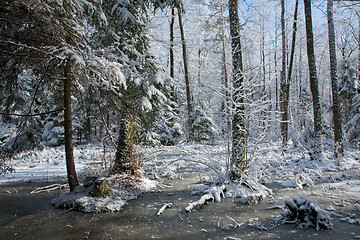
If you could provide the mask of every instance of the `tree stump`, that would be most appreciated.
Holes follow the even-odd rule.
[[[98,197],[106,197],[110,192],[108,186],[106,182],[106,178],[104,177],[100,177],[102,178],[98,178],[94,181],[93,188],[92,192],[90,194],[91,196]]]

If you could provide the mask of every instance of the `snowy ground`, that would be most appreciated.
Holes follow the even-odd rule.
[[[304,186],[310,186],[314,188],[331,189],[335,188],[350,194],[356,198],[360,199],[360,151],[347,151],[346,155],[339,160],[333,159],[331,153],[326,153],[327,158],[324,162],[311,161],[308,155],[290,148],[283,153],[276,144],[264,144],[259,146],[250,156],[251,160],[250,173],[261,183],[268,183],[274,181],[286,187],[302,188]],[[159,177],[176,178],[178,173],[185,169],[191,170],[207,177],[221,176],[225,172],[227,167],[226,163],[228,158],[228,147],[224,142],[211,145],[197,144],[183,144],[169,147],[145,148],[141,150],[145,156],[143,170],[144,175],[155,178]],[[14,168],[15,172],[0,176],[0,183],[20,181],[25,182],[38,179],[66,178],[65,155],[64,146],[53,148],[48,146],[42,151],[32,151],[20,154],[13,158],[9,164]],[[84,174],[103,173],[110,164],[109,160],[104,160],[104,150],[102,145],[81,145],[75,147],[74,153],[76,168],[80,179]],[[114,152],[110,153],[107,149],[106,158],[114,156]]]
[[[138,214],[137,220],[144,218],[147,213],[151,221],[161,225],[162,217],[166,219],[171,214],[183,223],[190,219],[194,218],[198,224],[193,224],[191,228],[204,227],[197,230],[208,236],[212,233],[223,236],[217,231],[235,231],[234,227],[238,223],[244,224],[260,231],[264,227],[269,230],[268,235],[276,234],[269,229],[276,229],[272,224],[277,221],[280,212],[275,210],[277,214],[270,213],[258,214],[257,211],[272,208],[276,209],[284,206],[284,200],[290,200],[295,196],[305,195],[321,203],[321,207],[331,212],[338,222],[334,228],[339,228],[339,222],[344,222],[342,226],[354,226],[360,224],[360,174],[359,167],[360,151],[348,151],[346,155],[339,160],[332,159],[330,153],[326,153],[327,160],[320,162],[311,161],[308,155],[290,147],[283,153],[276,144],[265,144],[260,146],[248,156],[253,160],[249,172],[263,184],[270,188],[274,189],[274,196],[270,196],[264,201],[265,205],[259,206],[241,207],[239,200],[233,199],[225,200],[221,203],[210,203],[212,207],[194,208],[195,212],[185,214],[185,208],[205,194],[202,192],[209,187],[209,183],[222,176],[227,167],[228,147],[224,142],[211,145],[197,144],[182,144],[171,147],[143,148],[144,157],[143,176],[158,182],[155,190],[154,181],[144,182],[143,189],[150,191],[150,184],[153,190],[151,194],[140,198],[133,208],[120,203],[125,209],[121,215],[131,212]],[[19,194],[6,182],[13,182],[13,187],[17,184],[29,184],[37,179],[43,179],[66,178],[66,172],[64,154],[64,148],[47,148],[42,151],[35,151],[21,154],[12,159],[11,163],[16,172],[0,176],[0,182],[5,187],[7,195]],[[85,145],[75,147],[75,158],[77,170],[80,177],[90,173],[103,173],[105,165],[103,148],[99,145]],[[255,216],[266,217],[272,221],[263,226]],[[128,221],[122,224],[141,224],[129,214]],[[204,213],[212,225],[203,225]],[[360,232],[350,230],[354,237],[360,236]],[[238,211],[242,216],[241,222],[237,215],[229,215]],[[152,204],[153,199],[161,196],[161,200]],[[169,224],[163,223],[168,228],[174,227],[173,223]],[[229,211],[226,216],[217,216]],[[250,215],[244,212],[253,211]],[[158,214],[158,220],[153,218]],[[172,205],[170,209],[164,207]],[[110,162],[105,162],[108,167]],[[256,236],[251,235],[250,239]]]
[[[12,166],[15,170],[15,172],[0,176],[0,183],[20,181],[27,181],[43,179],[62,178],[66,177],[65,150],[64,145],[59,147],[47,147],[42,151],[32,151],[20,154],[11,159],[11,160],[8,164]],[[76,146],[74,150],[74,156],[77,172],[80,173],[84,172],[85,170],[96,169],[91,166],[100,165],[105,165],[103,154],[103,149],[101,145],[82,145],[80,146]]]

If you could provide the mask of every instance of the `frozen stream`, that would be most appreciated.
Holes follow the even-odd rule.
[[[359,219],[359,212],[356,208],[355,203],[335,204],[342,199],[351,199],[351,197],[334,190],[330,190],[323,192],[316,188],[312,196],[309,188],[302,190],[291,188],[285,188],[275,183],[268,185],[275,192],[272,197],[267,198],[258,205],[250,206],[239,203],[238,199],[226,199],[220,203],[211,203],[190,213],[186,213],[184,209],[190,201],[197,200],[199,196],[190,195],[195,183],[199,180],[199,173],[184,172],[180,174],[181,179],[163,180],[162,188],[154,192],[147,193],[135,200],[130,201],[121,212],[109,213],[91,214],[54,209],[50,204],[51,199],[61,192],[57,191],[47,193],[30,194],[36,187],[50,185],[56,181],[35,181],[28,183],[9,183],[0,185],[0,239],[244,239],[356,239],[360,238],[360,226],[339,221],[339,216],[334,216],[334,229],[330,230],[298,229],[297,225],[285,225],[276,222],[276,218],[280,215],[281,209],[267,210],[265,209],[276,204],[283,205],[285,199],[290,199],[294,196],[303,195],[317,201],[321,208],[333,207],[335,213],[343,215],[354,214]],[[268,230],[261,230],[248,226],[249,220],[257,218]],[[227,224],[234,223],[231,218],[243,225],[235,229],[224,230],[221,228]],[[163,214],[157,217],[156,213],[164,204],[169,202],[173,203],[173,207],[165,210]]]

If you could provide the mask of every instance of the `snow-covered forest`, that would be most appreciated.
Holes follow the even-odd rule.
[[[0,198],[4,202],[0,209],[0,238],[7,236],[23,239],[35,230],[35,239],[63,238],[78,239],[280,239],[333,239],[360,239],[360,173],[360,5],[359,1],[307,0],[274,1],[266,0],[140,0],[1,0],[0,7]],[[65,219],[64,226],[58,223],[53,235],[42,234],[42,224],[50,215]],[[26,200],[24,196],[35,196],[43,201]],[[113,221],[124,218],[118,230]],[[23,216],[34,223],[24,226]],[[105,227],[100,231],[94,230],[99,224]],[[91,219],[83,212],[96,214]],[[81,226],[74,221],[74,217],[82,222]],[[24,199],[16,205],[14,199]],[[44,212],[39,218],[37,209]],[[22,204],[29,206],[22,210]]]

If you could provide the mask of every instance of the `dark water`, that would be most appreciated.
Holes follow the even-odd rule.
[[[91,214],[54,209],[50,204],[51,199],[61,191],[53,191],[49,193],[30,194],[36,187],[49,185],[55,182],[61,183],[64,181],[37,181],[29,183],[12,183],[0,185],[0,239],[138,239],[289,239],[353,239],[360,234],[360,226],[347,223],[340,222],[339,217],[334,217],[334,229],[330,230],[298,229],[297,225],[284,225],[275,221],[282,209],[264,210],[269,206],[276,204],[283,204],[284,199],[290,199],[294,196],[304,195],[317,201],[322,208],[333,206],[337,213],[344,215],[351,212],[359,219],[359,213],[352,202],[342,207],[336,206],[332,203],[339,200],[334,198],[350,198],[342,193],[331,191],[323,192],[315,191],[316,195],[311,195],[310,189],[300,190],[281,187],[273,183],[269,186],[274,189],[274,195],[266,199],[258,205],[254,206],[243,205],[236,199],[225,199],[220,203],[211,203],[190,213],[185,213],[185,208],[190,201],[198,199],[200,196],[191,196],[192,184],[199,180],[198,174],[183,174],[183,180],[164,180],[165,187],[156,192],[147,193],[138,199],[131,201],[121,212],[111,213]],[[264,231],[248,226],[248,221],[256,217],[268,230]],[[228,231],[222,229],[223,225],[234,223],[229,217],[244,224],[236,229],[232,228]],[[167,210],[160,216],[155,215],[165,202],[172,202],[174,206]]]

